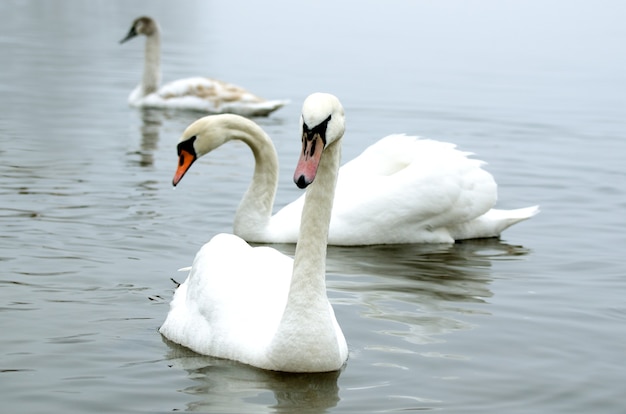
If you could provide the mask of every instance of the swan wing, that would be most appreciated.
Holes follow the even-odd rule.
[[[293,262],[291,258],[268,246],[252,247],[239,237],[228,234],[220,234],[215,236],[199,250],[187,278],[176,290],[168,315],[159,332],[169,339],[202,354],[238,360],[249,363],[256,362],[250,359],[263,358],[267,346],[276,332],[285,308],[291,277]]]
[[[454,242],[448,228],[474,219],[487,212],[496,203],[497,187],[492,175],[481,168],[482,162],[468,157],[470,153],[457,150],[453,144],[403,135],[390,135],[373,144],[357,157],[345,164],[340,170],[333,207],[328,244],[347,245],[436,242]],[[304,197],[300,197],[275,214],[270,223],[271,237],[286,242],[297,237],[297,228]]]
[[[153,100],[154,104],[183,109],[192,109],[204,111],[211,113],[235,113],[246,116],[255,115],[265,115],[285,105],[288,101],[280,100],[267,101],[236,85],[205,77],[193,77],[178,80],[163,85],[156,94],[151,95],[149,100],[147,96],[146,101]]]
[[[346,164],[342,169],[337,189],[330,230],[332,243],[345,244],[405,243],[410,242],[454,242],[446,227],[470,220],[483,214],[494,205],[497,197],[497,187],[491,175],[481,168],[482,162],[468,157],[469,153],[457,150],[453,144],[403,135],[390,135],[370,146],[358,157]]]

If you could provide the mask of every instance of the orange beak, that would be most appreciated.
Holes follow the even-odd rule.
[[[181,150],[179,156],[179,163],[172,182],[173,186],[177,185],[183,177],[190,167],[193,164],[197,157],[189,151],[185,150]]]

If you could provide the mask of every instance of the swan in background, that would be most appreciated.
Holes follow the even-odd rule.
[[[469,153],[457,150],[453,144],[403,135],[389,135],[367,148],[362,154],[345,164],[340,170],[333,207],[328,242],[332,245],[358,245],[420,243],[452,243],[456,240],[496,237],[508,227],[533,216],[539,211],[537,206],[508,210],[493,209],[497,198],[497,186],[491,174],[481,168],[482,161],[468,158]],[[253,121],[234,115],[215,115],[201,118],[187,128],[178,143],[179,166],[173,181],[175,187],[195,160],[231,140],[241,140],[251,148],[256,162],[252,181],[239,206],[234,219],[234,233],[250,242],[277,243],[296,243],[304,197],[299,198],[271,215],[278,183],[278,161],[275,149],[269,136]]]
[[[170,310],[160,332],[170,340],[202,354],[239,361],[263,369],[291,372],[324,372],[339,370],[348,358],[347,344],[326,293],[325,278],[325,264],[328,231],[341,149],[340,143],[344,130],[344,116],[343,109],[337,98],[331,95],[318,93],[308,96],[303,105],[301,120],[302,151],[293,179],[300,188],[307,188],[301,221],[300,234],[293,259],[268,246],[252,247],[235,235],[217,234],[197,253],[186,281],[177,288],[170,306]],[[229,134],[229,129],[225,125],[218,133]]]
[[[160,27],[154,19],[145,16],[135,19],[126,37],[119,42],[123,43],[143,33],[146,37],[143,78],[141,84],[134,89],[129,97],[129,105],[138,107],[161,108],[171,108],[195,110],[213,113],[235,113],[245,116],[266,116],[285,105],[288,101],[282,100],[276,100],[268,101],[257,96],[238,86],[213,79],[204,77],[195,77],[182,79],[168,83],[160,87]]]

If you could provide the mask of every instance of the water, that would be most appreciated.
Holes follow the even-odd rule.
[[[4,1],[0,6],[0,95],[0,249],[0,395],[5,412],[163,412],[177,410],[220,412],[378,412],[424,410],[467,413],[572,412],[616,413],[625,411],[626,269],[624,136],[626,105],[625,7],[619,2],[315,2],[126,2],[108,1]],[[346,109],[348,126],[343,159],[350,159],[375,140],[392,132],[406,132],[454,142],[487,162],[500,187],[500,208],[541,204],[542,214],[505,232],[501,240],[470,241],[449,246],[418,245],[328,249],[328,291],[350,346],[350,359],[342,372],[312,376],[268,373],[231,362],[199,356],[164,341],[157,331],[167,312],[178,268],[189,264],[202,243],[219,231],[230,231],[234,211],[250,179],[253,159],[247,148],[233,143],[199,162],[174,192],[169,185],[176,165],[175,144],[182,131],[199,114],[132,110],[125,102],[141,73],[142,40],[119,45],[133,18],[145,13],[157,17],[163,28],[163,79],[204,74],[238,83],[267,98],[291,98],[292,104],[259,123],[274,139],[280,155],[281,177],[277,205],[285,204],[301,193],[289,182],[298,149],[296,133],[300,102],[311,92],[321,90],[338,94]],[[276,246],[290,254],[294,246]]]

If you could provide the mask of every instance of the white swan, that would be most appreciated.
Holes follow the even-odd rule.
[[[134,20],[127,36],[119,42],[123,43],[141,34],[146,36],[144,67],[142,82],[132,92],[129,97],[130,106],[157,108],[173,108],[195,110],[211,113],[235,113],[245,116],[266,116],[285,105],[288,101],[282,100],[267,101],[238,86],[213,79],[204,77],[195,77],[182,79],[168,83],[160,87],[160,29],[158,23],[152,18],[143,16]]]
[[[300,235],[293,260],[274,249],[266,246],[252,247],[235,235],[219,234],[201,248],[194,261],[187,280],[176,289],[169,313],[159,331],[166,337],[199,353],[238,361],[264,369],[293,372],[324,372],[341,369],[348,356],[347,345],[326,294],[325,275],[326,243],[341,148],[340,143],[344,130],[344,116],[342,106],[334,96],[320,93],[309,96],[304,102],[301,117],[303,150],[293,179],[301,189],[308,186],[301,220]],[[238,131],[225,122],[217,133],[229,135]]]
[[[356,158],[345,164],[340,170],[330,224],[329,245],[356,245],[418,243],[449,243],[463,239],[496,237],[509,226],[533,216],[539,211],[537,206],[511,210],[493,209],[497,198],[497,186],[492,176],[481,168],[482,162],[468,157],[469,153],[459,151],[452,144],[403,135],[390,135],[372,145]],[[232,115],[205,116],[188,127],[178,144],[179,166],[173,181],[176,186],[196,159],[208,153],[230,140],[241,140],[251,148],[256,162],[252,183],[241,201],[234,220],[234,233],[250,242],[293,243],[297,240],[300,217],[304,200],[302,196],[271,216],[278,182],[278,161],[275,149],[268,135],[254,122]]]

